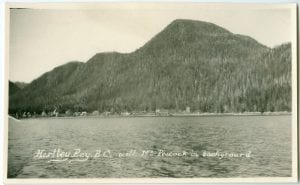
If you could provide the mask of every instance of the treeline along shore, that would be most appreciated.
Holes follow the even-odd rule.
[[[164,110],[162,111],[158,110],[154,112],[139,111],[129,112],[114,113],[108,112],[99,113],[99,111],[95,111],[90,113],[86,112],[74,112],[74,113],[68,110],[64,113],[54,112],[43,112],[40,114],[27,112],[23,112],[23,114],[21,114],[17,113],[13,115],[9,115],[11,116],[18,119],[35,118],[72,118],[79,117],[77,118],[94,117],[148,117],[192,117],[215,116],[272,116],[287,115],[291,115],[291,112],[284,111],[284,112],[254,112],[232,113],[207,113],[193,112],[189,112],[183,111],[179,112]]]
[[[72,112],[72,116],[95,114],[103,115],[107,114],[116,115],[135,115],[142,112],[147,115],[163,115],[162,110],[168,110],[168,115],[180,115],[185,111],[187,115],[198,114],[228,114],[232,113],[237,114],[250,112],[262,114],[269,112],[291,112],[291,44],[287,43],[271,48],[260,43],[250,37],[233,33],[215,24],[199,21],[178,19],[172,22],[140,48],[130,53],[120,53],[116,52],[100,53],[95,55],[85,63],[74,61],[55,68],[29,83],[21,88],[12,82],[9,83],[9,114],[21,117],[36,115],[48,116],[52,114],[67,115]]]

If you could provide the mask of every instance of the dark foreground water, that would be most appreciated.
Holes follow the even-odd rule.
[[[120,177],[256,177],[286,177],[291,176],[291,116],[220,116],[218,117],[142,117],[120,118],[92,118],[30,119],[17,122],[13,120],[9,120],[8,151],[8,178],[78,178],[107,177],[111,178]]]

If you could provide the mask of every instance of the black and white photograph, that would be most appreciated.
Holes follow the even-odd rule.
[[[125,2],[99,2],[95,3],[6,3],[6,10],[6,86],[4,168],[6,183],[41,182],[150,182],[156,183],[227,182],[297,182],[297,33],[296,4],[261,4],[162,2]]]

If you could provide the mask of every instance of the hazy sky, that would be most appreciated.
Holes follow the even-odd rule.
[[[179,18],[199,20],[211,22],[223,27],[234,33],[247,35],[252,37],[261,43],[270,47],[286,42],[291,41],[292,20],[290,8],[277,6],[276,8],[246,5],[233,6],[189,4],[148,4],[144,3],[128,5],[124,4],[110,4],[93,6],[88,8],[80,9],[38,9],[12,9],[10,16],[10,63],[9,79],[13,81],[20,81],[29,82],[55,67],[71,61],[80,61],[85,62],[90,58],[97,53],[108,51],[131,52],[142,46],[146,42],[165,27],[172,21]]]

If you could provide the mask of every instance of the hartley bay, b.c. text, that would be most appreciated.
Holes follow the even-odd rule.
[[[47,162],[66,162],[70,163],[75,162],[82,162],[95,159],[99,159],[122,158],[131,158],[138,157],[145,158],[149,157],[168,158],[180,158],[197,157],[222,159],[227,158],[251,158],[252,156],[251,151],[241,152],[229,152],[220,150],[210,151],[202,150],[204,151],[170,151],[161,149],[157,150],[149,150],[147,149],[143,150],[139,150],[131,149],[127,151],[116,151],[109,149],[97,149],[93,151],[84,151],[80,149],[75,149],[67,151],[57,148],[59,149],[47,150],[43,149],[39,149],[34,153],[33,158],[36,160],[44,160]]]

